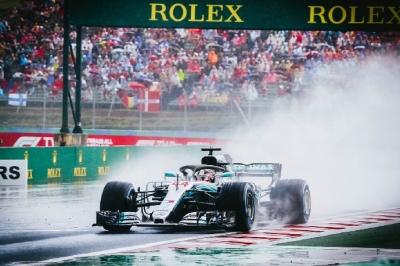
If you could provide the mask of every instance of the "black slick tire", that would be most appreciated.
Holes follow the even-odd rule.
[[[132,183],[127,182],[111,181],[106,184],[103,190],[100,203],[100,211],[125,212],[130,211],[129,205],[127,199],[127,198],[134,190]],[[111,231],[121,232],[122,231],[129,231],[132,226],[103,225],[104,229]]]
[[[284,179],[278,181],[275,186],[272,190],[270,195],[271,201],[274,207],[274,212],[278,222],[285,224],[304,224],[308,222],[310,216],[311,210],[311,196],[309,187],[305,180],[297,179]]]
[[[251,230],[255,219],[256,207],[257,203],[255,193],[252,187],[249,183],[243,182],[228,182],[222,184],[220,195],[218,201],[218,209],[222,211],[235,211],[235,228],[227,228],[228,231],[241,231],[245,232]]]

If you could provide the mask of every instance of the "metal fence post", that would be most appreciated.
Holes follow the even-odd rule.
[[[96,107],[95,109],[96,103],[96,93],[92,87],[93,101],[93,106],[92,110],[93,108],[92,117],[92,129],[95,129],[95,125],[96,111]]]
[[[45,128],[46,120],[46,108],[47,94],[47,90],[45,86],[43,85],[42,84],[43,94],[43,119],[42,128]]]
[[[184,102],[184,129],[183,129],[185,133],[187,129],[187,94],[186,89],[183,89],[184,97],[185,95]]]
[[[139,129],[141,132],[142,128],[142,108],[144,107],[142,107],[144,103],[143,100],[143,96],[142,92],[143,93],[141,89],[138,89],[140,100],[139,100],[141,104],[142,105],[138,105],[139,113]]]
[[[251,91],[248,98],[248,120],[250,120],[251,116],[251,103],[253,95],[252,96],[253,92],[254,91]]]

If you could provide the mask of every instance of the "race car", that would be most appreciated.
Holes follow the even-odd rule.
[[[208,151],[208,155],[203,157],[200,164],[181,166],[178,173],[166,172],[162,182],[149,182],[144,191],[139,188],[135,189],[131,183],[114,181],[108,182],[103,189],[100,202],[100,211],[96,211],[96,223],[92,226],[100,226],[109,231],[129,231],[132,226],[175,227],[185,226],[215,228],[223,228],[229,231],[249,231],[257,223],[263,223],[273,220],[286,224],[303,224],[308,222],[311,211],[311,196],[309,187],[306,181],[299,179],[281,179],[282,163],[253,163],[249,164],[233,163],[230,154],[213,155],[222,148],[209,148],[202,148],[202,151]],[[266,189],[254,182],[246,182],[246,179],[268,180]]]

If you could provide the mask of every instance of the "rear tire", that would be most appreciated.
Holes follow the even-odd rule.
[[[235,211],[235,228],[227,228],[227,230],[232,231],[241,231],[245,232],[251,230],[255,219],[256,207],[256,198],[255,193],[252,187],[249,183],[243,182],[230,182],[222,184],[221,190],[218,202],[218,209],[222,211]]]
[[[133,185],[131,183],[127,182],[111,181],[106,184],[103,190],[100,203],[100,211],[108,211],[117,212],[115,211],[124,212],[131,211],[127,199],[131,194],[135,192]],[[124,231],[130,231],[131,225],[127,226],[109,225],[103,225],[103,228],[109,231],[121,232]]]
[[[311,210],[311,196],[309,187],[306,181],[298,179],[284,179],[278,181],[275,186],[272,190],[270,195],[271,201],[274,207],[274,212],[278,222],[286,224],[304,224],[308,222],[310,216]]]

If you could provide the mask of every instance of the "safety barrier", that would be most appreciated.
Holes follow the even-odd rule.
[[[116,147],[78,147],[44,147],[28,148],[24,147],[16,148],[0,148],[0,160],[21,160],[23,159],[28,161],[28,183],[41,183],[50,181],[73,181],[79,178],[99,178],[118,173],[119,167],[123,164],[133,164],[137,158],[142,158],[146,156],[151,160],[152,156],[164,154],[167,156],[172,155],[178,160],[197,155],[198,159],[202,154],[201,150],[199,146],[169,146],[147,147],[120,146]],[[154,164],[158,164],[155,160]]]

